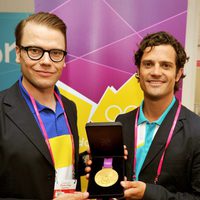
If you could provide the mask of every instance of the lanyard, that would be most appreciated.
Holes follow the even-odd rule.
[[[167,149],[171,141],[174,130],[180,113],[181,107],[181,103],[179,100],[179,103],[175,116],[172,126],[169,133],[165,147],[160,160],[159,163],[157,170],[157,173],[155,178],[154,181],[155,185],[158,181],[158,178],[160,175],[162,168],[164,157]],[[138,128],[138,121],[139,109],[138,107],[136,114],[134,129],[135,132],[134,137],[134,153],[133,168],[133,172],[134,172],[133,176],[133,180],[136,180],[135,170],[136,166],[136,154],[137,144]]]
[[[35,100],[32,96],[32,95],[29,94],[29,96],[37,116],[40,126],[42,130],[43,135],[45,139],[45,141],[48,147],[54,166],[55,164],[55,163],[52,150],[50,145],[48,135],[46,131],[45,127],[38,110]],[[65,111],[64,111],[64,115],[67,126],[70,134],[72,145],[72,166],[74,166],[74,142],[73,137],[69,124]],[[61,99],[58,94],[54,91],[54,93],[61,106],[63,109],[64,110],[64,107],[62,102]],[[74,170],[75,169],[71,170],[74,171]]]

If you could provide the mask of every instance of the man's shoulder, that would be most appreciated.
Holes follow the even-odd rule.
[[[183,105],[182,106],[182,112],[184,113],[185,117],[191,119],[189,118],[194,118],[198,120],[200,120],[200,116],[198,115],[194,112],[189,109]]]
[[[62,95],[61,94],[62,103],[63,101],[64,108],[66,111],[70,111],[76,113],[77,113],[77,107],[75,103],[75,102],[68,98]]]
[[[180,118],[181,116],[182,124],[183,122],[184,126],[188,128],[189,131],[190,129],[190,135],[192,136],[193,134],[199,137],[200,137],[200,116],[195,113],[184,106],[182,106],[181,114]]]
[[[61,95],[62,100],[63,104],[66,104],[70,105],[75,106],[75,102],[68,98],[68,97]]]
[[[16,91],[20,89],[19,88],[17,82],[10,87],[1,91],[0,92],[0,100],[1,104],[3,102],[5,98],[12,99],[20,94]]]
[[[8,94],[14,89],[12,88],[17,86],[15,84],[13,85],[12,86],[1,91],[0,92],[0,99],[1,99]]]
[[[122,113],[117,116],[116,121],[125,121],[131,119],[132,121],[135,117],[137,108],[136,110],[135,108],[134,110],[124,113]]]

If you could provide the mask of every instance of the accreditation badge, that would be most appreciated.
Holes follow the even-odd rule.
[[[54,198],[58,197],[59,195],[67,193],[74,193],[76,189],[77,181],[76,179],[71,179],[73,180],[66,180],[59,182],[55,184],[54,193]]]

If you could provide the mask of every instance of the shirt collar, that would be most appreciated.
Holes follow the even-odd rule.
[[[22,75],[19,79],[19,87],[21,92],[23,96],[30,108],[32,113],[35,113],[35,111],[32,104],[28,93],[22,84],[22,80],[23,76]],[[58,102],[57,100],[56,103],[56,112],[58,115],[62,113],[63,112],[64,112],[62,108]],[[37,101],[36,100],[36,104],[39,112],[45,109],[49,109],[49,108],[41,104]],[[54,87],[55,92],[59,95],[60,98],[61,96],[58,88],[55,84],[55,89]]]
[[[174,96],[170,104],[166,109],[162,115],[160,116],[158,120],[151,122],[151,123],[155,123],[160,126],[162,122],[170,110],[173,106],[176,100],[176,99]],[[139,109],[141,110],[139,110],[139,114],[138,125],[139,125],[145,122],[149,122],[150,123],[148,120],[144,115],[143,110],[144,100],[143,100]]]

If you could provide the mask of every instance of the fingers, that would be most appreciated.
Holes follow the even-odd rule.
[[[87,167],[85,168],[86,174],[85,176],[87,180],[89,179],[90,175],[91,168],[89,167]]]
[[[124,196],[126,199],[130,199],[128,198],[133,199],[137,199],[133,197],[135,197],[134,188],[132,182],[128,181],[121,181],[121,184],[124,188]]]
[[[90,156],[91,153],[90,148],[88,146],[87,152]]]
[[[144,182],[138,181],[122,181],[121,184],[124,188],[124,196],[127,198],[131,197],[133,199],[143,199],[146,188],[146,184]]]
[[[90,158],[87,162],[87,165],[91,166],[92,164],[92,160]]]
[[[123,189],[128,189],[133,188],[137,186],[136,182],[132,181],[121,181],[121,185],[125,188]]]
[[[87,167],[85,168],[85,172],[88,173],[91,171],[92,160],[88,160],[87,163]]]
[[[92,164],[92,160],[88,160],[87,163],[87,167],[85,169],[86,175],[86,179],[89,179],[89,175],[91,170],[91,167],[90,167]]]
[[[128,156],[128,151],[126,145],[124,145],[124,159],[127,160]]]
[[[87,192],[81,193],[83,192],[77,192],[73,193],[68,193],[61,195],[53,200],[84,200],[88,199],[89,195],[89,193]]]
[[[79,194],[75,193],[75,195],[77,195],[75,198],[75,200],[77,199],[78,200],[84,200],[88,198],[89,197],[89,193],[88,192],[80,193],[82,192],[78,193]]]

